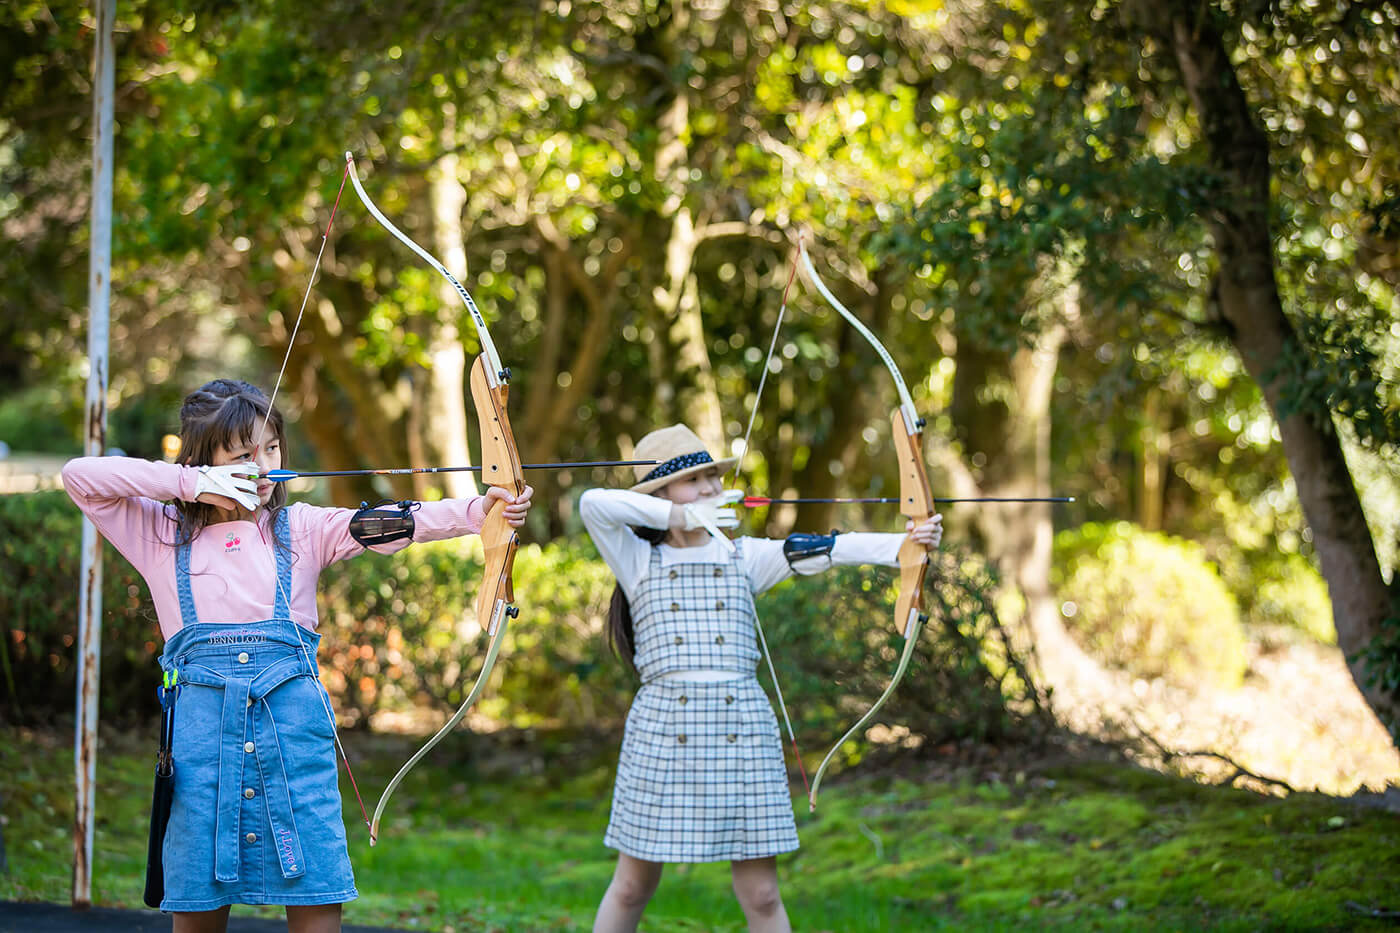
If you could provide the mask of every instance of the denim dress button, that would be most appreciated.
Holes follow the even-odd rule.
[[[256,791],[252,788],[245,788],[243,795],[246,799],[251,799],[255,797]]]
[[[240,652],[237,657],[237,661],[241,664],[246,664],[250,659],[250,655],[246,652]]]
[[[244,749],[245,753],[251,753],[254,751],[255,747],[253,742],[249,741],[244,743]]]
[[[245,839],[246,842],[251,844],[257,842],[257,837],[256,833],[250,832],[246,834]]]

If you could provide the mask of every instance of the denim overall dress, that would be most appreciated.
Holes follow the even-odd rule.
[[[753,596],[739,550],[722,563],[680,563],[663,568],[659,548],[653,548],[647,577],[639,583],[633,604],[635,663],[642,680],[627,719],[605,844],[629,856],[653,862],[708,862],[762,858],[795,850],[799,846],[779,731],[771,705],[756,678],[759,653]],[[688,681],[662,674],[698,670],[733,671],[732,681]]]
[[[165,672],[178,671],[179,695],[175,707],[173,806],[163,846],[165,889],[162,911],[204,911],[231,904],[315,905],[346,902],[357,897],[346,842],[328,697],[319,681],[314,658],[320,636],[295,625],[287,605],[291,586],[291,557],[287,510],[281,509],[274,522],[278,582],[272,619],[242,624],[199,624],[190,585],[190,546],[177,549],[177,581],[183,626],[166,644],[159,663]]]

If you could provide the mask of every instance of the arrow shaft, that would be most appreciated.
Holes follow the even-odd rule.
[[[813,498],[787,498],[745,497],[738,503],[745,507],[756,508],[777,504],[842,503],[898,503],[903,501],[896,497]],[[936,503],[992,502],[997,503],[1026,503],[1041,502],[1060,503],[1075,502],[1074,497],[936,497],[931,500]]]
[[[436,467],[318,471],[273,470],[264,475],[274,482],[284,482],[292,479],[341,476],[392,475],[407,475],[473,471],[480,472],[481,466],[455,466],[451,467]],[[620,460],[616,461],[587,461],[522,464],[520,469],[535,470],[644,465],[655,465],[657,460]]]

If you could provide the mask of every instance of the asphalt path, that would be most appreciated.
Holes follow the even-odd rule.
[[[106,933],[168,933],[171,928],[171,917],[154,910],[130,910],[100,907],[75,912],[70,906],[43,903],[0,901],[0,933],[90,933],[97,930]],[[229,918],[228,933],[281,933],[287,929],[285,919],[268,919],[233,915]],[[401,933],[390,928],[346,925],[341,933]]]

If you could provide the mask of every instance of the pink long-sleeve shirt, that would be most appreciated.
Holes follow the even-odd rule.
[[[119,457],[87,457],[70,460],[61,471],[65,490],[101,533],[141,574],[150,589],[163,637],[168,639],[183,627],[176,578],[176,521],[173,509],[162,500],[194,500],[199,469],[174,464]],[[191,543],[190,583],[199,622],[240,624],[272,617],[278,576],[271,523],[265,510],[258,510],[254,519],[208,525]],[[286,506],[293,558],[288,602],[293,620],[313,631],[318,623],[316,600],[319,573],[332,563],[366,551],[349,533],[349,523],[355,511],[297,503]],[[423,542],[480,532],[485,516],[484,496],[422,503],[415,513],[413,541]],[[374,547],[375,552],[391,553],[408,546],[408,539]]]

